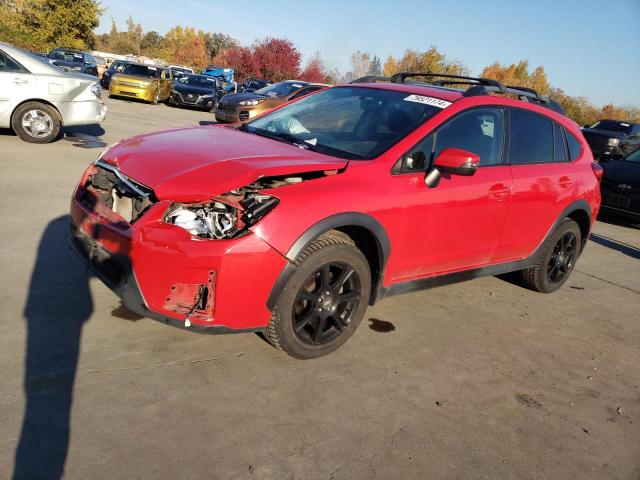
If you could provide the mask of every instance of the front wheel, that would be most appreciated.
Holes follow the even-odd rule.
[[[349,238],[337,232],[331,232],[321,236],[304,249],[296,260],[297,269],[285,285],[275,306],[269,326],[266,332],[267,339],[271,344],[292,356],[301,359],[317,358],[334,351],[344,344],[354,332],[365,313],[371,290],[371,278],[370,269],[365,257]]]
[[[61,122],[59,114],[54,108],[49,105],[38,102],[27,102],[16,109],[12,117],[11,125],[15,133],[23,140],[30,143],[34,143],[43,144],[52,142],[58,137],[61,127]]]
[[[566,281],[573,270],[580,253],[581,243],[581,232],[579,226],[574,220],[566,218],[558,228],[551,234],[537,263],[532,267],[521,271],[521,278],[526,287],[539,292],[550,293],[560,288]]]

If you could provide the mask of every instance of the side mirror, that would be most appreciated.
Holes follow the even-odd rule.
[[[425,184],[430,188],[435,188],[439,184],[442,174],[468,176],[474,175],[478,168],[480,157],[473,153],[465,150],[453,148],[447,148],[438,155],[434,162],[433,167],[425,177]]]

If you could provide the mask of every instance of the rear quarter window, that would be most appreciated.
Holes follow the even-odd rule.
[[[569,130],[564,129],[565,137],[566,137],[569,154],[570,160],[572,161],[578,158],[580,155],[582,147],[580,142],[576,139],[574,135],[568,131]]]

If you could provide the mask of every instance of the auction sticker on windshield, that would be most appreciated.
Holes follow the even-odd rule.
[[[437,107],[443,109],[451,105],[451,102],[436,98],[432,97],[417,95],[411,95],[403,99],[404,101],[408,101],[412,102],[425,104]]]

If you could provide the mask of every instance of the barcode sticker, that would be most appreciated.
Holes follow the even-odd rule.
[[[434,106],[443,109],[451,105],[451,102],[446,101],[438,98],[424,96],[418,95],[411,95],[403,99],[407,101],[418,103]]]

